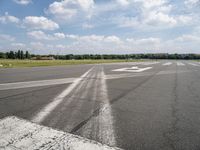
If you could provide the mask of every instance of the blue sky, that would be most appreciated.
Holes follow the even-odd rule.
[[[16,50],[19,49],[28,50],[33,53],[40,54],[84,54],[88,53],[97,54],[111,54],[140,53],[200,53],[200,0],[56,0],[0,0],[0,51]]]

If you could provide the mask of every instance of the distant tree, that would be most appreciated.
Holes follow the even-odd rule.
[[[30,59],[30,55],[28,51],[26,51],[25,56],[26,59]]]
[[[15,58],[20,59],[21,59],[21,51],[19,49],[17,52],[17,57]]]
[[[10,51],[9,54],[9,58],[11,59],[15,59],[15,55],[13,51]]]
[[[0,58],[6,59],[4,58],[6,58],[6,54],[2,52],[0,52]]]
[[[22,50],[20,52],[20,59],[24,59],[24,54]]]

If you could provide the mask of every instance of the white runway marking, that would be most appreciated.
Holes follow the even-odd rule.
[[[102,102],[101,107],[97,116],[93,116],[81,130],[84,137],[89,137],[98,138],[98,141],[103,142],[101,143],[107,144],[111,146],[115,146],[116,145],[116,141],[114,127],[113,119],[112,110],[108,97],[107,85],[106,82],[105,75],[103,69],[102,70],[100,76],[100,83],[98,83],[98,90],[96,94],[99,94],[95,96],[95,97]]]
[[[159,62],[144,62],[143,66],[144,65],[148,65],[146,66],[150,65],[153,65],[161,63]]]
[[[74,90],[75,87],[81,82],[82,78],[86,77],[87,75],[93,68],[92,68],[89,70],[81,76],[81,77],[77,79],[66,89],[56,97],[54,98],[52,102],[51,102],[47,105],[38,113],[31,119],[34,123],[35,122],[40,123],[41,122],[56,108],[64,99],[72,90]]]
[[[71,83],[77,78],[64,78],[62,79],[56,79],[46,80],[34,81],[22,82],[8,83],[0,84],[0,90],[6,90],[15,89],[26,88],[35,87],[46,86],[53,85],[64,84]]]
[[[192,63],[187,63],[190,65],[195,66],[200,66],[198,64]]]
[[[148,76],[154,75],[154,72],[148,72],[146,73],[132,74],[131,73],[127,74],[114,74],[106,75],[106,79],[108,80],[112,79],[125,78],[139,77]],[[177,71],[179,72],[173,71],[162,71],[156,74],[157,75],[164,75],[178,73],[188,73],[192,71]]]
[[[136,72],[136,73],[145,71],[153,68],[151,67],[140,68],[136,66],[133,67],[129,68],[122,68],[113,70],[111,71],[122,72]]]
[[[29,122],[28,121],[11,116],[0,120],[0,149],[13,150],[41,150],[39,149],[46,150],[51,150],[49,149],[56,150],[109,150],[121,150],[118,148],[112,148],[108,146],[102,144],[79,136],[55,130],[51,128],[42,126]]]
[[[184,66],[186,65],[181,62],[177,62],[177,66]]]
[[[164,63],[163,66],[168,66],[173,64],[170,62],[166,62],[168,63]]]

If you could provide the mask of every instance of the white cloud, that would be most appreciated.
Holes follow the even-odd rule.
[[[117,0],[118,3],[123,6],[126,6],[130,4],[129,0]]]
[[[152,13],[151,11],[145,19],[144,22],[145,23],[149,25],[155,25],[160,26],[158,25],[167,26],[165,25],[172,27],[170,26],[175,26],[177,24],[177,20],[176,22],[175,18],[171,17],[167,14],[165,14],[161,12],[156,12],[152,11]]]
[[[41,17],[33,16],[27,16],[23,21],[24,25],[28,28],[36,29],[51,30],[55,30],[59,28],[59,25],[55,22],[42,16]]]
[[[65,34],[63,33],[54,33],[54,37],[57,39],[64,39],[65,38]]]
[[[133,44],[139,45],[148,44],[146,45],[151,44],[158,44],[162,41],[158,38],[153,38],[152,37],[148,38],[137,39],[131,38],[127,38],[126,41]]]
[[[94,42],[99,43],[122,43],[121,39],[118,37],[113,35],[109,36],[97,35],[92,34],[94,35],[77,36],[79,35],[66,35],[67,38],[78,41],[79,42],[86,42],[91,43],[89,42],[94,43],[96,43]]]
[[[196,5],[196,4],[200,3],[200,1],[198,0],[185,0],[185,2],[184,2],[187,7],[191,7]]]
[[[0,41],[6,41],[10,42],[15,41],[15,37],[5,34],[0,34]]]
[[[128,15],[124,15],[114,16],[114,22],[118,24],[119,27],[130,27],[144,29],[150,28],[154,27],[158,29],[163,28],[170,28],[175,26],[178,24],[178,15],[176,19],[176,17],[171,15],[172,10],[173,6],[167,2],[169,1],[167,0],[131,0],[133,1],[129,1],[130,5],[126,10],[126,12],[132,12],[133,6],[137,7],[135,9],[137,13],[137,15],[132,15],[134,16]],[[180,20],[187,22],[186,21],[188,18],[182,16],[179,19]]]
[[[143,7],[146,8],[158,7],[163,5],[166,4],[166,0],[134,0],[134,2],[138,2],[142,3]]]
[[[30,45],[32,49],[44,49],[45,47],[45,45],[43,43],[39,42],[31,42]]]
[[[193,17],[184,15],[181,15],[177,17],[177,21],[182,24],[190,24],[193,19]]]
[[[200,42],[200,36],[194,35],[190,34],[192,35],[189,34],[187,35],[183,35],[177,38],[176,41],[183,42]]]
[[[0,16],[0,23],[6,24],[9,23],[19,23],[20,21],[17,17],[9,15],[8,12],[7,13],[6,11],[4,16]]]
[[[12,0],[18,4],[23,5],[27,5],[31,3],[33,1],[29,0]]]
[[[22,48],[26,47],[26,44],[22,43],[12,43],[11,45],[16,48]]]
[[[37,40],[60,40],[65,38],[65,34],[63,33],[54,33],[53,35],[47,34],[40,30],[38,31],[33,31],[27,32],[27,35],[31,38]]]
[[[89,17],[90,15],[89,13],[94,4],[94,1],[92,0],[64,0],[59,2],[57,1],[56,1],[49,5],[49,7],[47,11],[47,13],[52,14],[55,18],[61,22],[68,21],[71,19],[75,19],[73,18],[78,15],[82,15],[82,13],[87,13],[83,15]]]
[[[52,40],[52,37],[51,36],[46,34],[42,31],[30,31],[32,32],[28,32],[27,35],[32,38],[38,40]]]
[[[105,37],[104,41],[106,42],[113,43],[118,43],[118,44],[122,42],[120,38],[116,36],[109,36]]]

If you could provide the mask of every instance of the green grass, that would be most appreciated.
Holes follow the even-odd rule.
[[[33,67],[48,66],[52,66],[67,65],[71,65],[88,64],[92,64],[109,63],[126,62],[132,62],[141,61],[145,61],[143,60],[16,60],[4,59],[0,59],[0,68],[7,68],[24,67]]]

